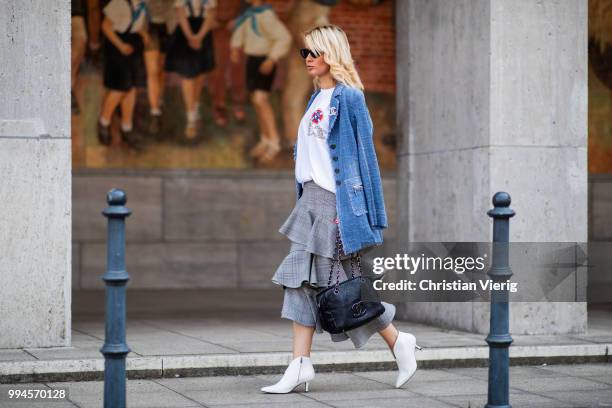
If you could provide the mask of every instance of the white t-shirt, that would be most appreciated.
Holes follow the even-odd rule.
[[[301,120],[298,131],[296,165],[295,169],[296,175],[296,180],[303,185],[306,181],[311,180],[321,187],[334,193],[336,192],[336,188],[335,179],[333,175],[332,164],[327,141],[329,130],[329,112],[331,98],[335,88],[330,88],[326,89],[321,89],[304,115]]]
[[[209,9],[217,7],[217,0],[175,0],[175,7],[184,6],[187,16],[191,16],[191,10],[194,10],[195,17],[206,16]],[[189,8],[188,3],[191,3],[192,8]]]
[[[115,31],[123,33],[128,28],[133,16],[133,12],[141,7],[141,3],[145,3],[145,0],[133,0],[132,3],[133,9],[130,8],[130,3],[126,0],[112,0],[104,7],[103,11],[104,15],[111,21],[114,32]],[[134,22],[130,30],[133,33],[138,31],[142,28],[146,21],[146,14],[144,10],[140,10],[137,18]]]

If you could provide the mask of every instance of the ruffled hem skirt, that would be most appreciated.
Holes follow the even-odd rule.
[[[305,183],[302,195],[286,220],[278,230],[291,241],[289,253],[280,264],[272,278],[273,282],[283,287],[284,295],[281,317],[294,321],[305,326],[315,327],[318,334],[323,332],[318,316],[318,309],[315,295],[330,285],[330,270],[335,252],[338,224],[336,224],[336,199],[334,193],[324,189],[311,181]],[[372,335],[388,326],[395,316],[395,306],[386,302],[382,302],[386,311],[379,317],[363,326],[343,333],[331,334],[331,339],[336,342],[350,339],[356,348],[362,348]],[[351,254],[344,254],[340,257],[341,261],[339,271],[335,266],[331,282],[332,286],[337,280],[341,282],[351,276]],[[369,250],[361,250],[362,255]],[[355,276],[360,273],[355,270]]]

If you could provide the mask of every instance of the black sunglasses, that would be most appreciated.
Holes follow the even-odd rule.
[[[313,59],[314,58],[320,57],[318,53],[307,48],[303,48],[299,50],[301,56],[305,59],[307,58],[309,54],[312,55]]]

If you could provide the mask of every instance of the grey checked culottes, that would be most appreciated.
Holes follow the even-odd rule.
[[[318,334],[323,332],[318,316],[316,294],[326,288],[331,265],[335,252],[336,235],[338,226],[335,222],[336,216],[336,195],[311,181],[304,183],[303,193],[290,214],[278,231],[287,236],[291,243],[289,253],[280,264],[272,278],[273,282],[283,287],[284,295],[281,317],[291,320],[305,326],[315,327]],[[385,312],[374,320],[358,328],[337,334],[330,334],[332,341],[339,342],[350,338],[356,348],[362,348],[372,335],[388,326],[392,322],[396,311],[395,306],[383,301]],[[349,255],[341,257],[340,281],[346,280],[351,270]],[[332,286],[336,280],[336,268],[334,268]]]

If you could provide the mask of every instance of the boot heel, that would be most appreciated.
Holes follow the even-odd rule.
[[[308,392],[309,390],[309,382],[305,382],[305,392]]]
[[[415,343],[415,348],[419,349],[417,350],[422,350],[422,347],[416,344]]]

